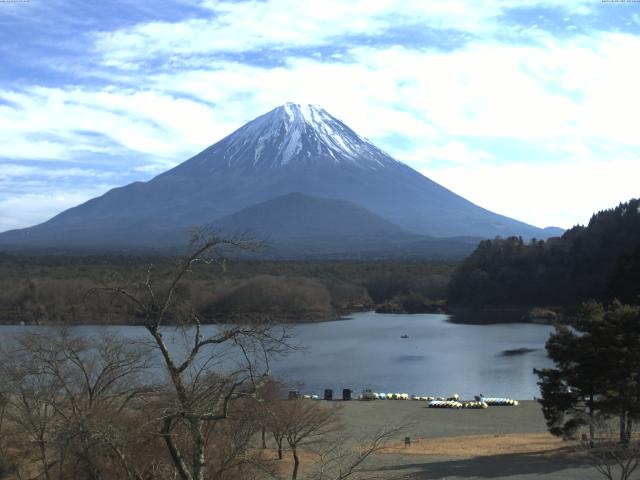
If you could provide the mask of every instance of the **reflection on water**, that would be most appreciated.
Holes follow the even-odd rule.
[[[410,394],[442,396],[458,393],[466,399],[482,392],[485,396],[507,396],[519,399],[529,399],[539,395],[532,369],[549,366],[550,362],[545,355],[544,344],[551,330],[550,325],[518,324],[467,325],[448,322],[446,315],[428,314],[401,315],[367,312],[354,314],[350,320],[295,325],[292,329],[297,343],[307,347],[306,351],[295,352],[272,363],[273,374],[288,382],[298,384],[304,392],[321,394],[324,388],[332,388],[337,392],[349,387],[358,393],[363,387],[383,392],[406,392]],[[131,338],[144,339],[148,336],[142,327],[115,326],[111,327],[83,326],[75,329],[88,335],[105,330]],[[177,352],[183,344],[179,331],[170,328],[164,336],[173,343],[173,349]],[[38,327],[0,326],[0,335],[6,335]],[[501,355],[505,350],[529,349],[533,350],[519,355]],[[213,331],[214,325],[205,328]]]

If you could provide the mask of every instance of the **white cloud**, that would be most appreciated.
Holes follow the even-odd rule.
[[[311,45],[322,45],[339,35],[362,33],[374,33],[387,23],[379,15],[389,12],[389,7],[394,8],[392,3],[384,7],[381,2],[367,2],[366,7],[360,2],[342,2],[334,0],[314,0],[303,2],[291,0],[278,0],[269,2],[258,1],[205,3],[215,14],[209,18],[196,18],[178,22],[151,22],[112,32],[99,33],[96,37],[96,50],[103,54],[105,63],[112,66],[124,66],[130,68],[137,62],[167,55],[171,58],[184,55],[251,51],[271,47],[303,47]]]
[[[0,195],[0,232],[13,229],[31,226],[45,221],[64,210],[73,207],[105,192],[108,186],[99,186],[94,188],[71,191],[67,189],[62,189],[45,193],[31,193],[13,194],[9,196]]]
[[[166,166],[167,160],[174,161],[193,153],[193,145],[206,145],[217,126],[210,109],[201,103],[183,98],[175,98],[168,94],[149,91],[117,91],[111,88],[98,90],[78,87],[73,89],[32,87],[22,92],[6,92],[2,95],[11,101],[11,105],[0,106],[0,132],[1,156],[11,159],[34,159],[64,161],[73,161],[87,158],[86,153],[108,153],[113,155],[128,151],[155,156],[160,163]],[[87,132],[114,143],[110,145],[103,145]],[[38,139],[42,134],[55,140]]]
[[[640,106],[640,97],[633,95],[633,85],[640,85],[640,72],[629,59],[632,51],[640,50],[640,38],[631,35],[604,34],[596,38],[583,37],[567,41],[556,41],[549,37],[541,46],[507,46],[493,42],[477,43],[450,53],[421,52],[398,47],[384,50],[370,48],[359,50],[358,64],[367,66],[372,76],[381,76],[404,87],[386,90],[387,103],[399,105],[418,113],[448,135],[548,141],[555,138],[593,138],[631,145],[640,145],[640,138],[634,130],[634,119]]]
[[[495,156],[483,150],[474,149],[459,141],[452,141],[441,145],[433,146],[429,146],[427,141],[425,144],[414,149],[396,153],[395,156],[398,160],[413,164],[414,168],[418,168],[424,164],[428,165],[437,162],[444,162],[461,166],[471,166],[489,162],[495,159]]]
[[[96,35],[96,48],[103,56],[104,63],[111,66],[133,69],[155,57],[163,57],[171,62],[181,57],[202,54],[256,51],[267,48],[281,48],[312,47],[326,45],[337,39],[360,34],[373,35],[384,33],[386,29],[415,25],[425,28],[455,30],[476,34],[486,34],[505,29],[496,23],[496,18],[509,9],[527,7],[556,7],[573,14],[586,15],[593,9],[593,0],[486,0],[482,2],[459,2],[411,0],[361,0],[346,2],[339,0],[281,0],[237,2],[236,1],[201,1],[201,6],[210,10],[212,15],[206,18],[194,18],[178,22],[153,22],[140,24],[112,32],[102,32]]]
[[[640,176],[640,157],[604,161],[587,160],[557,163],[543,163],[536,165],[517,163],[502,166],[488,165],[465,166],[434,170],[422,169],[422,173],[455,192],[488,209],[540,227],[557,226],[568,228],[576,224],[586,224],[593,213],[640,196],[637,180]]]

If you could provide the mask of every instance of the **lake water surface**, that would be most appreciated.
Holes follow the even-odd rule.
[[[482,325],[451,324],[446,315],[425,314],[399,315],[367,312],[354,314],[348,321],[298,325],[295,329],[298,338],[309,346],[309,353],[296,353],[280,361],[274,368],[275,373],[292,381],[302,381],[313,394],[325,388],[352,388],[358,393],[363,387],[384,392],[404,392],[421,395],[444,396],[457,393],[466,398],[482,393],[486,396],[507,396],[519,399],[530,399],[539,394],[533,369],[552,365],[545,353],[544,344],[552,330],[551,326],[521,323]],[[502,355],[502,351],[527,348],[535,350],[521,355]]]
[[[404,392],[421,395],[444,396],[456,393],[467,399],[482,392],[485,396],[506,396],[519,399],[529,399],[539,395],[532,369],[552,365],[545,355],[544,344],[551,330],[551,326],[519,323],[483,325],[470,325],[451,323],[446,315],[432,314],[380,314],[366,312],[353,314],[349,320],[294,325],[292,329],[296,342],[306,347],[306,351],[298,351],[272,362],[272,370],[274,375],[292,384],[299,384],[301,392],[321,395],[324,388],[332,388],[339,398],[343,388],[351,388],[357,395],[363,387],[382,392]],[[131,338],[147,338],[143,327],[127,326],[101,327],[95,326],[82,326],[75,329],[90,334],[106,330]],[[0,326],[0,336],[41,327]],[[534,349],[530,352],[519,355],[503,355],[502,351],[520,348]]]

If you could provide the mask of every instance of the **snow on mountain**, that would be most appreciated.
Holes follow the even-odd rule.
[[[227,168],[246,167],[249,159],[252,167],[278,168],[293,163],[299,162],[308,164],[317,162],[346,163],[362,168],[375,170],[389,164],[396,164],[395,160],[367,140],[361,137],[341,121],[318,106],[287,103],[247,124],[217,144],[210,152],[211,156],[200,161],[207,162],[224,150],[223,158]]]

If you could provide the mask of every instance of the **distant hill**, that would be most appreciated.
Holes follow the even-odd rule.
[[[298,193],[290,193],[246,208],[213,222],[214,227],[224,232],[249,233],[257,237],[276,240],[291,239],[311,239],[325,236],[329,237],[375,239],[394,237],[401,241],[418,240],[421,236],[407,231],[355,204],[344,200],[324,199]]]
[[[407,231],[353,203],[341,200],[317,198],[299,193],[292,193],[251,206],[213,222],[213,228],[227,235],[244,235],[250,238],[266,240],[268,246],[262,253],[267,256],[298,257],[331,256],[335,257],[372,256],[388,256],[392,253],[396,256],[462,257],[468,255],[478,243],[479,238],[457,238],[435,239]]]
[[[0,234],[0,244],[24,247],[104,248],[115,249],[176,247],[186,244],[189,229],[218,221],[241,210],[296,192],[317,198],[347,201],[386,221],[388,238],[379,244],[381,249],[395,242],[390,223],[411,234],[435,238],[458,237],[492,238],[496,236],[520,235],[526,238],[545,238],[558,232],[544,230],[486,210],[453,193],[401,162],[394,159],[321,108],[287,103],[253,120],[192,158],[147,182],[137,182],[115,189],[68,210],[39,225]],[[306,220],[307,231],[313,231],[317,239],[335,236],[336,229],[322,230],[322,217],[316,227]],[[315,217],[297,212],[300,221]],[[250,216],[252,212],[243,212],[242,217]]]
[[[628,303],[640,303],[640,199],[633,199],[615,208],[595,213],[587,226],[577,226],[565,232],[563,237],[528,243],[517,237],[483,241],[457,271],[450,286],[448,295],[450,303],[460,305],[499,306],[574,305],[590,299],[606,301],[616,298]]]

